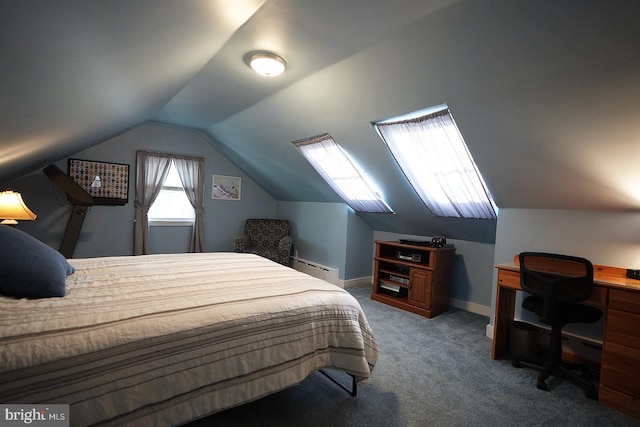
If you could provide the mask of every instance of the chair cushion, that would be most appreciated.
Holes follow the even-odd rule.
[[[252,247],[257,247],[277,249],[280,241],[282,238],[289,235],[289,224],[288,220],[267,219],[247,219],[245,226],[245,234],[249,240],[248,245]]]
[[[0,225],[0,294],[21,298],[63,297],[66,293],[66,277],[75,271],[74,267],[70,265],[62,254],[26,233],[6,225]]]
[[[603,313],[599,308],[582,304],[558,301],[556,309],[558,324],[562,326],[568,323],[595,323],[601,318]],[[534,296],[527,296],[523,302],[522,307],[537,314],[542,317],[544,301],[542,297]],[[552,323],[540,318],[541,322],[548,324]]]
[[[292,239],[290,235],[290,228],[288,220],[274,219],[247,219],[245,225],[245,235],[234,237],[234,251],[253,253],[267,258],[284,265],[289,265],[289,257],[292,245]]]

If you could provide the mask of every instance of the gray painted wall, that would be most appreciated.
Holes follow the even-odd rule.
[[[276,217],[291,220],[295,248],[301,258],[339,269],[342,281],[372,277],[373,239],[393,240],[401,237],[420,238],[415,236],[375,231],[344,203],[276,201],[210,144],[200,133],[170,128],[152,124],[146,124],[114,137],[94,147],[75,154],[70,157],[119,163],[131,164],[129,202],[124,206],[92,206],[87,214],[74,256],[78,258],[104,256],[128,255],[132,253],[133,239],[135,151],[141,149],[204,157],[206,166],[205,195],[206,251],[231,251],[234,237],[242,233],[245,219],[251,217]],[[21,192],[27,204],[38,216],[37,221],[20,223],[19,227],[54,248],[59,247],[71,209],[64,193],[41,172],[37,170],[10,183],[7,187]],[[464,309],[485,313],[490,305],[492,277],[493,245],[466,241],[449,241],[457,247],[451,296],[461,301]],[[190,235],[190,227],[151,227],[151,253],[176,253],[186,251]],[[224,201],[211,199],[211,178],[213,174],[240,176],[242,180],[242,194],[240,201]],[[66,159],[56,163],[63,171],[67,170]]]
[[[345,279],[345,269],[346,251],[345,240],[348,227],[347,214],[348,206],[343,203],[303,202],[277,202],[277,217],[290,220],[292,225],[292,235],[294,239],[294,249],[298,251],[298,257],[340,270],[340,278]]]
[[[348,213],[348,226],[346,238],[346,246],[345,275],[347,279],[369,277],[372,271],[373,261],[370,251],[371,244],[374,232],[370,225],[351,209],[347,207]]]
[[[279,218],[291,220],[295,248],[298,252],[298,257],[340,270],[339,277],[343,280],[357,279],[371,276],[372,262],[370,248],[373,237],[373,231],[369,225],[347,205],[343,203],[305,202],[277,202],[277,214]]]
[[[93,205],[87,214],[74,255],[75,258],[132,254],[135,189],[135,151],[141,149],[193,156],[205,157],[205,242],[207,251],[228,251],[233,249],[233,237],[242,233],[244,219],[251,217],[275,217],[276,201],[214,148],[199,133],[146,124],[110,139],[94,147],[75,154],[70,157],[110,162],[131,164],[130,173],[129,202],[124,206],[111,206]],[[9,184],[8,188],[22,192],[27,204],[38,216],[35,222],[21,222],[20,228],[55,248],[59,247],[71,209],[65,194],[40,171],[34,172]],[[186,227],[151,227],[151,253],[186,252],[190,229]],[[211,196],[212,174],[240,176],[242,180],[242,194],[240,201],[213,200]],[[58,167],[67,172],[66,159],[57,163]]]
[[[552,252],[585,257],[595,264],[607,265],[628,268],[640,268],[640,212],[618,212],[530,209],[501,209],[498,221],[494,263],[510,262],[515,254],[524,251],[535,251]],[[595,325],[570,325],[567,330],[587,337],[598,338],[602,336],[602,322]],[[497,271],[493,271],[491,322],[493,326],[493,314],[495,310],[495,302]],[[519,296],[516,317],[530,321],[537,320],[528,313],[519,309],[522,295]]]

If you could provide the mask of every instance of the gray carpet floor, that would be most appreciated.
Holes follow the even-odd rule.
[[[256,401],[208,417],[189,424],[190,427],[213,426],[509,426],[640,426],[639,420],[588,399],[581,389],[565,381],[553,379],[547,382],[552,391],[546,392],[536,389],[537,370],[513,368],[509,360],[491,360],[491,340],[484,335],[488,317],[453,309],[431,320],[370,300],[370,287],[360,287],[349,290],[361,304],[379,343],[380,356],[369,383],[358,388],[358,397],[352,397],[319,373],[314,373],[299,385]],[[336,373],[349,386],[349,377]]]

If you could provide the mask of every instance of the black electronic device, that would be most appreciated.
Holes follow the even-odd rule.
[[[408,290],[407,288],[381,281],[380,286],[380,292],[396,297],[406,297],[408,294]]]
[[[394,270],[401,274],[409,275],[410,274],[410,270],[409,267],[400,265],[396,265]]]
[[[402,244],[417,246],[431,246],[431,242],[427,241],[423,241],[406,239],[399,239],[399,242]]]
[[[395,257],[400,260],[406,261],[417,262],[422,262],[422,254],[420,253],[413,253],[409,251],[405,250],[397,250],[395,254]]]
[[[626,273],[626,277],[637,280],[640,280],[640,270],[634,269],[627,269]]]
[[[434,236],[431,241],[431,246],[436,248],[440,248],[442,247],[446,244],[446,240],[445,236]]]

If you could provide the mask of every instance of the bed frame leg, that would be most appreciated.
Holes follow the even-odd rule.
[[[335,379],[330,375],[322,369],[320,369],[319,372],[326,376],[329,379],[334,383],[344,390],[348,392],[351,396],[356,397],[357,395],[357,384],[355,376],[351,374],[347,374],[351,377],[352,381],[352,385],[351,390],[350,390],[342,384]]]

